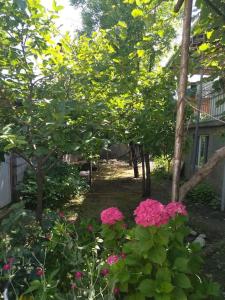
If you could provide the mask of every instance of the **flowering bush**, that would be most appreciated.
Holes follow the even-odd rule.
[[[115,230],[114,237],[117,237],[117,245],[113,248],[109,247],[108,252],[111,256],[107,258],[103,268],[108,267],[107,277],[112,290],[116,298],[130,300],[154,299],[158,300],[213,299],[219,299],[219,289],[218,285],[205,279],[201,274],[201,270],[202,260],[200,254],[200,247],[196,244],[187,243],[186,238],[189,233],[189,229],[186,225],[187,217],[187,211],[183,204],[179,203],[170,203],[165,206],[155,200],[147,199],[139,204],[134,212],[136,225],[132,229],[128,229],[121,237],[120,243],[118,240],[117,223],[112,226],[108,225],[110,232]],[[108,247],[108,238],[105,228],[107,225],[103,224],[103,239],[106,240],[105,247]],[[122,255],[123,253],[123,259],[119,259]]]
[[[24,210],[21,204],[15,204],[8,218],[1,223],[0,244],[0,298],[3,297],[3,292],[6,291],[9,299],[28,299],[32,300],[55,299],[95,299],[106,299],[106,294],[110,293],[107,288],[108,284],[106,280],[107,271],[102,272],[102,262],[101,258],[102,248],[102,240],[98,237],[99,225],[92,221],[88,220],[74,223],[67,220],[66,215],[62,212],[58,213],[50,212],[44,215],[43,224],[43,229],[35,222],[35,218],[30,211]]]
[[[68,220],[66,214],[61,211],[57,213],[50,211],[44,215],[42,229],[36,222],[31,212],[24,210],[20,204],[16,204],[9,217],[1,223],[0,244],[0,298],[6,291],[9,299],[29,299],[33,300],[50,299],[94,299],[98,300],[105,299],[143,300],[147,299],[158,300],[182,300],[219,299],[219,288],[216,284],[205,279],[201,273],[202,260],[200,254],[200,246],[185,241],[190,229],[186,226],[187,212],[184,206],[179,203],[171,203],[165,206],[155,200],[147,199],[139,204],[134,212],[136,224],[130,230],[125,223],[123,215],[117,208],[107,209],[101,213],[102,227],[90,220],[78,222],[72,222]],[[99,237],[101,231],[103,239]]]

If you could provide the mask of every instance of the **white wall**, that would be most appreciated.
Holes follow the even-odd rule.
[[[11,202],[11,191],[10,172],[10,157],[9,155],[5,155],[5,162],[0,163],[0,208],[5,206]],[[23,179],[24,173],[27,167],[27,163],[21,158],[17,157],[16,160],[17,183],[21,182]]]

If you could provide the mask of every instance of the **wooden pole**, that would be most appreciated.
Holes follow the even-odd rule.
[[[183,31],[182,36],[181,53],[180,74],[178,90],[177,112],[176,125],[175,143],[174,150],[174,162],[173,171],[172,194],[172,201],[178,201],[179,197],[179,189],[180,175],[182,152],[182,147],[184,127],[185,105],[185,94],[187,86],[188,70],[189,52],[191,25],[192,8],[193,0],[185,0],[184,3]]]

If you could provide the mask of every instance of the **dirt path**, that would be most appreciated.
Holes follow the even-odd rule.
[[[75,199],[71,203],[71,205],[76,212],[81,216],[98,218],[101,211],[108,207],[117,206],[127,216],[131,216],[138,203],[143,199],[142,194],[142,187],[141,178],[135,179],[133,177],[133,169],[126,162],[111,160],[107,163],[101,163],[99,171],[95,172],[92,188],[88,193]],[[170,182],[165,183],[162,187],[159,182],[152,182],[152,197],[163,202],[170,200],[164,198],[168,193]],[[141,175],[141,168],[140,173]]]

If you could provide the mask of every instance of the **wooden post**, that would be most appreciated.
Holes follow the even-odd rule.
[[[185,0],[184,3],[183,31],[182,36],[181,53],[180,74],[178,90],[177,112],[176,125],[175,143],[174,150],[173,174],[172,191],[172,201],[177,201],[179,198],[179,192],[180,172],[181,168],[182,148],[184,127],[185,107],[185,95],[187,86],[188,72],[189,52],[190,38],[191,24],[192,8],[193,0]]]

